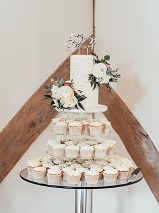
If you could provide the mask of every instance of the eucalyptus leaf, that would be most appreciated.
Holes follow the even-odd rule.
[[[52,99],[52,96],[45,94],[44,96],[49,99]]]
[[[48,84],[44,86],[45,89],[49,89],[50,87],[50,85]]]
[[[104,58],[104,60],[108,61],[110,58],[110,56],[109,55],[105,55]]]

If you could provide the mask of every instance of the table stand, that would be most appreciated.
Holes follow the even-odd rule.
[[[92,206],[93,190],[91,189],[75,189],[75,213],[92,213]]]

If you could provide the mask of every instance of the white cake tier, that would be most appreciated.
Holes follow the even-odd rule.
[[[98,88],[97,86],[93,91],[93,88],[92,88],[90,83],[89,82],[85,83],[83,83],[75,82],[74,84],[74,88],[76,91],[79,90],[83,91],[83,93],[87,98],[81,102],[83,106],[85,109],[88,108],[96,108],[98,105],[98,97],[99,93]]]
[[[88,82],[88,75],[92,73],[93,61],[93,56],[91,55],[72,55],[70,58],[70,79],[72,79],[75,81],[73,82],[83,83]]]
[[[98,97],[99,93],[98,91],[98,87],[95,87],[97,88],[93,90],[89,81],[88,80],[89,74],[93,73],[92,72],[93,62],[93,56],[91,55],[72,55],[70,58],[70,79],[73,79],[74,85],[75,90],[79,90],[83,91],[83,94],[88,98],[83,101],[82,100],[82,104],[85,109],[89,109],[96,108],[98,105]]]

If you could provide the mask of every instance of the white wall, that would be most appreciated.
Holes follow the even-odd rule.
[[[78,33],[81,32],[87,35],[91,33],[92,21],[91,1],[77,0],[58,1],[48,0],[44,1],[40,0],[25,1],[15,0],[0,0],[0,13],[3,18],[0,19],[1,27],[1,34],[0,47],[1,56],[0,81],[1,109],[2,112],[0,122],[1,130],[30,96],[48,77],[59,64],[69,53],[65,51],[63,44],[64,42],[72,32]],[[157,33],[157,29],[155,23],[151,26],[151,30],[145,34],[147,24],[146,20],[139,20],[142,25],[142,29],[137,21],[143,9],[149,7],[150,9],[145,18],[151,13],[157,16],[157,13],[151,9],[151,5],[146,6],[144,1],[119,1],[106,1],[98,0],[96,3],[96,35],[97,41],[96,50],[101,56],[108,52],[112,57],[112,64],[120,69],[122,78],[115,88],[148,132],[151,132],[152,139],[157,143],[156,125],[157,121],[157,112],[156,107],[158,106],[156,90],[153,85],[157,86],[157,78],[153,79],[152,88],[148,83],[149,78],[152,78],[149,66],[153,67],[153,72],[157,74],[157,63],[155,60],[157,53],[153,48],[149,49],[147,45],[154,47],[157,45],[154,38],[149,42],[145,44],[144,40],[146,36],[155,36],[154,31]],[[37,186],[27,183],[20,179],[19,172],[25,167],[28,160],[45,155],[46,143],[47,140],[54,137],[51,132],[50,126],[49,126],[36,140],[0,185],[0,212],[5,213],[29,213],[74,212],[74,191],[48,188]],[[94,191],[94,213],[99,212],[128,213],[151,212],[157,213],[158,205],[144,180],[134,186],[118,188],[119,189],[98,190]],[[113,131],[112,138],[117,140],[118,144],[117,150],[119,154],[130,158],[118,136]],[[154,53],[150,60],[146,60],[147,56],[145,48]],[[143,40],[139,39],[144,35]],[[136,34],[136,24],[138,32]]]
[[[159,1],[155,0],[147,1],[149,0],[122,0],[118,1],[112,0],[98,0],[96,3],[96,41],[97,39],[96,51],[101,57],[105,54],[110,54],[111,58],[111,63],[114,68],[118,68],[122,76],[117,85],[114,85],[114,88],[143,126],[150,136],[157,148],[159,148],[158,119],[159,117],[159,83],[158,85],[159,77],[159,66],[158,62],[159,52],[159,40],[158,42],[159,34],[159,15],[158,11],[159,5]]]
[[[147,1],[149,0],[122,0],[118,1],[106,0],[98,0],[96,3],[96,39],[97,43],[95,52],[102,58],[105,54],[110,54],[111,58],[110,62],[113,68],[119,68],[122,77],[114,87],[114,88],[148,133],[157,148],[159,148],[158,119],[159,117],[159,86],[158,82],[159,76],[159,67],[158,63],[159,51],[159,44],[158,40],[159,36],[159,15],[158,11],[159,5],[159,1],[155,0]],[[133,212],[157,212],[157,204],[148,188],[147,183],[143,187],[143,183],[133,187],[133,193],[127,197],[127,193],[123,192],[126,194],[126,200],[134,210]],[[152,202],[151,208],[147,206],[149,202]],[[129,210],[125,211],[126,212],[130,212]]]
[[[88,36],[92,33],[92,0],[69,0],[65,1],[59,0],[13,0],[1,0],[0,4],[0,81],[1,112],[0,121],[0,131],[4,127],[15,114],[28,99],[41,85],[51,74],[55,69],[66,57],[70,52],[65,50],[64,42],[68,40],[70,33],[83,33]]]

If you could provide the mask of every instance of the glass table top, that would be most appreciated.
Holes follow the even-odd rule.
[[[67,181],[65,181],[61,179],[61,181],[57,183],[49,183],[46,177],[45,178],[41,180],[37,180],[35,179],[30,175],[28,175],[28,173],[27,169],[23,169],[20,173],[20,177],[24,180],[30,183],[39,185],[49,187],[57,188],[74,189],[96,189],[111,188],[127,186],[134,184],[142,180],[143,179],[143,175],[140,171],[138,174],[134,179],[133,182],[129,182],[126,180],[122,181],[117,180],[116,182],[112,183],[107,183],[102,180],[100,180],[99,179],[98,184],[89,185],[84,181],[80,181],[79,184],[76,185],[68,184]]]

